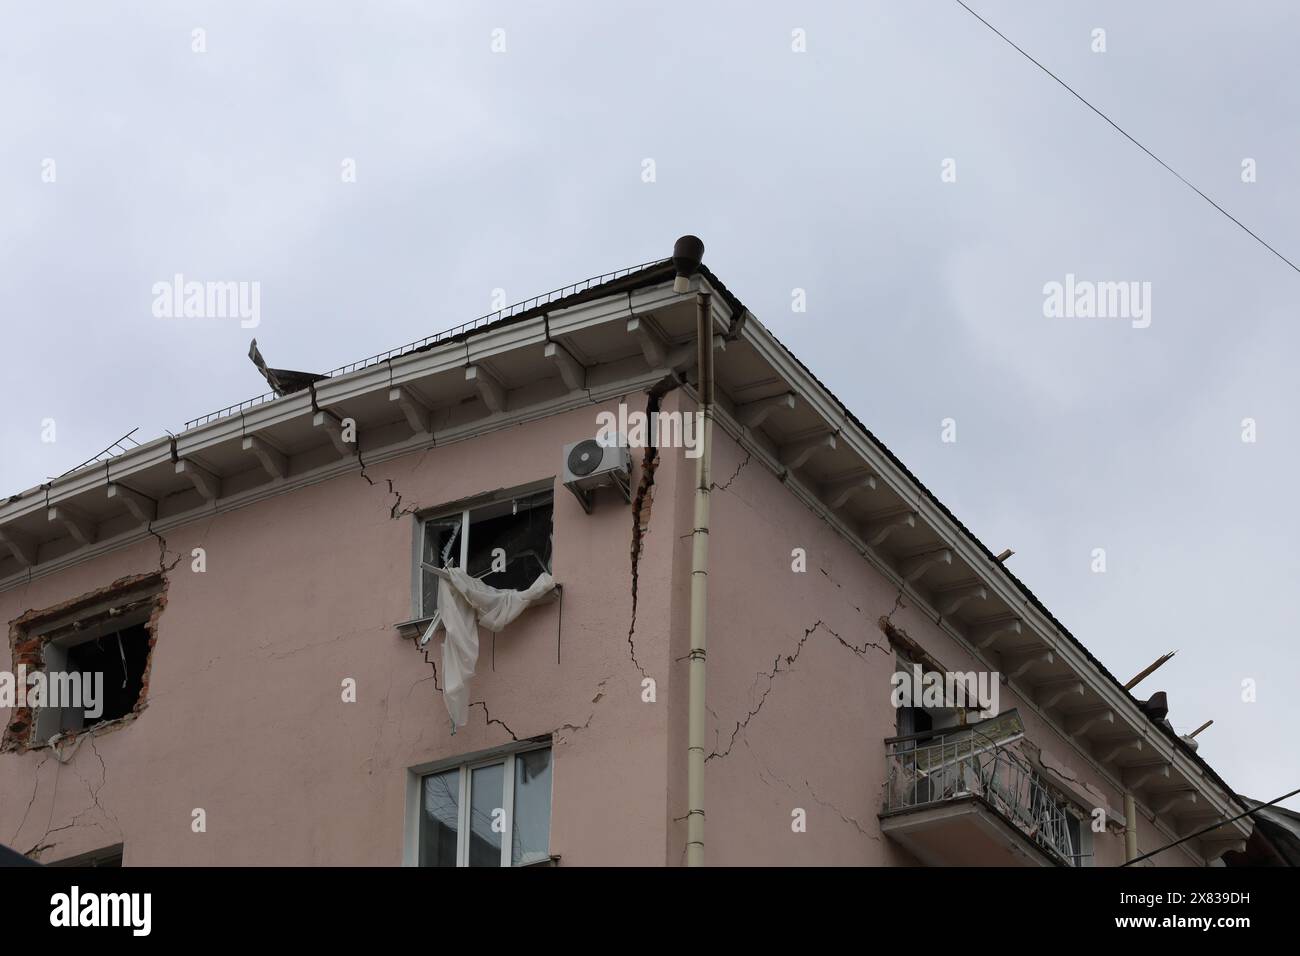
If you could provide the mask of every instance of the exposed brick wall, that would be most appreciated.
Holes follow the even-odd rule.
[[[160,589],[150,597],[154,605],[145,626],[148,637],[148,648],[140,694],[130,714],[117,720],[97,724],[85,732],[95,734],[112,730],[134,719],[147,705],[150,674],[154,648],[157,639],[159,618],[166,606],[168,581],[165,575],[156,572],[121,578],[109,585],[47,608],[28,611],[10,622],[9,637],[15,679],[20,666],[25,666],[27,675],[45,669],[44,648],[50,637],[46,635],[34,635],[30,632],[53,618],[71,615],[118,596],[125,599],[156,584]],[[0,752],[20,752],[43,748],[46,743],[32,740],[35,721],[34,707],[14,707],[8,724],[0,738]],[[68,732],[67,740],[75,739],[79,732]]]

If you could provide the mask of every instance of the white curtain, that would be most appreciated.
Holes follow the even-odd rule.
[[[530,606],[546,596],[556,586],[552,576],[543,571],[526,590],[504,590],[491,587],[456,567],[434,570],[439,579],[437,612],[419,642],[422,648],[441,626],[446,632],[443,649],[443,682],[444,698],[454,729],[468,724],[469,682],[474,674],[479,651],[478,628],[479,624],[492,632],[500,632]]]

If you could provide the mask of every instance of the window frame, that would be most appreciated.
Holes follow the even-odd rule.
[[[70,653],[75,649],[89,643],[113,637],[133,628],[143,628],[146,642],[152,637],[147,627],[154,608],[146,607],[129,612],[117,620],[104,620],[84,629],[46,641],[43,647],[43,666],[40,670],[47,675],[57,672],[80,675],[95,672],[81,670],[70,665]],[[35,709],[32,729],[36,740],[46,740],[54,734],[79,733],[102,726],[110,726],[131,716],[145,693],[143,688],[127,712],[113,718],[100,718],[89,725],[85,724],[84,708],[43,706]],[[141,670],[142,682],[146,682],[153,648],[148,648]]]
[[[456,868],[469,868],[472,775],[475,770],[500,765],[503,769],[503,790],[500,807],[504,812],[505,828],[501,834],[501,857],[498,867],[526,867],[544,863],[551,859],[550,842],[552,813],[548,813],[547,828],[547,846],[544,858],[514,863],[512,859],[515,818],[514,807],[516,760],[519,756],[543,750],[551,751],[551,791],[548,795],[548,807],[553,814],[554,778],[554,758],[553,741],[547,739],[539,741],[526,741],[517,746],[502,750],[488,751],[413,768],[408,772],[408,836],[404,864],[419,867],[424,821],[424,779],[454,770],[458,772],[457,793]]]
[[[553,573],[554,563],[555,498],[552,478],[465,499],[415,514],[412,571],[412,621],[417,622],[428,622],[436,616],[436,612],[426,613],[426,596],[424,592],[424,571],[440,570],[424,561],[424,549],[427,525],[431,522],[440,522],[456,516],[460,518],[459,544],[456,567],[464,568],[468,565],[470,541],[469,529],[474,512],[505,501],[533,497],[545,494],[550,494],[552,554],[547,573]]]
[[[1095,834],[1091,827],[1092,817],[1085,808],[1069,797],[1063,797],[1068,820],[1074,820],[1078,844],[1073,846],[1074,858],[1071,863],[1074,868],[1090,867],[1094,865],[1095,847]],[[1073,843],[1076,834],[1070,833]]]

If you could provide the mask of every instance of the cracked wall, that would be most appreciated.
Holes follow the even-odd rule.
[[[364,459],[366,436],[355,469],[337,477],[186,524],[0,594],[0,624],[106,585],[124,576],[167,570],[168,596],[151,665],[148,705],[130,725],[65,752],[0,753],[0,841],[51,861],[122,843],[126,865],[397,865],[403,858],[407,769],[553,733],[554,781],[551,850],[568,864],[663,863],[668,822],[666,781],[672,514],[648,522],[641,542],[635,639],[639,667],[660,681],[658,704],[642,702],[642,674],[629,655],[631,510],[616,494],[601,492],[590,516],[560,483],[555,486],[553,574],[565,585],[563,602],[534,607],[498,636],[482,632],[480,662],[471,686],[471,723],[452,737],[432,666],[393,626],[412,617],[413,511],[558,476],[564,444],[596,434],[598,410],[617,410],[616,400],[376,463]],[[656,476],[656,500],[673,500],[675,476]],[[191,813],[198,807],[206,812],[207,833],[193,833]],[[357,702],[341,701],[342,679],[356,680]],[[191,549],[206,551],[206,572],[192,571]],[[630,407],[644,408],[644,391],[623,397]],[[429,661],[439,662],[440,637],[429,646]],[[632,481],[640,482],[641,462],[634,456]]]
[[[951,671],[989,670],[928,617],[891,582],[722,431],[715,429],[711,514],[708,625],[708,752],[705,765],[706,859],[710,865],[914,865],[908,852],[881,834],[878,820],[885,776],[883,739],[896,734],[896,714],[889,700],[895,657],[890,638],[913,642]],[[675,501],[676,553],[673,673],[684,688],[671,716],[669,862],[678,863],[685,843],[686,658],[688,650],[691,502],[689,492]],[[1084,754],[1038,716],[1031,705],[1005,684],[1001,688],[1001,709],[1019,707],[1028,737],[1114,808],[1122,807],[1122,795],[1099,774]],[[1096,866],[1123,862],[1123,837],[1109,833],[1095,836]],[[1166,841],[1141,822],[1138,839],[1143,852]],[[793,833],[791,812],[797,807],[807,811],[807,832]],[[791,549],[806,549],[807,571],[792,572]],[[694,474],[693,461],[677,465],[688,488]],[[1170,856],[1165,862],[1187,865],[1195,858]]]
[[[125,576],[166,572],[169,592],[151,662],[147,706],[129,725],[52,752],[0,753],[0,841],[52,861],[122,843],[126,864],[396,864],[402,859],[407,769],[551,733],[555,745],[551,850],[567,864],[679,864],[684,849],[686,710],[693,461],[676,449],[657,453],[650,483],[644,454],[633,454],[632,485],[641,491],[639,510],[602,491],[590,516],[560,484],[555,487],[554,574],[565,586],[563,602],[532,609],[500,636],[484,632],[469,725],[452,737],[437,686],[438,641],[423,655],[392,626],[412,617],[413,512],[556,476],[564,444],[595,434],[597,411],[617,409],[616,400],[363,467],[364,433],[356,468],[344,475],[187,524],[0,594],[0,624],[103,587]],[[894,732],[882,619],[955,671],[982,666],[723,432],[715,431],[708,653],[709,754],[706,761],[707,859],[714,864],[911,863],[879,831],[877,821],[884,770],[881,740]],[[1113,807],[1123,799],[1027,706],[1027,733],[1084,785],[1098,787]],[[1122,840],[1098,840],[1098,865],[1122,859]],[[662,411],[693,411],[681,389],[662,394]],[[790,572],[792,547],[807,549],[807,573]],[[1144,824],[1138,837],[1142,852],[1160,844],[1160,836]],[[340,701],[340,680],[357,682],[357,703]],[[792,833],[790,812],[807,810],[808,832]],[[207,834],[190,830],[195,807],[207,812]],[[207,571],[193,572],[189,553],[205,548]],[[644,678],[656,681],[656,703],[642,701]],[[630,408],[646,408],[645,391],[623,396]],[[1003,707],[1022,703],[1004,686]]]
[[[897,589],[869,569],[859,556],[723,431],[715,428],[711,506],[708,626],[708,751],[705,762],[706,860],[711,865],[849,865],[910,863],[910,857],[881,838],[876,817],[884,767],[874,756],[871,737],[892,734],[894,715],[886,694],[894,656],[877,622],[894,605]],[[676,501],[677,548],[675,586],[683,597],[674,638],[674,676],[684,690],[687,679],[691,502],[689,493]],[[670,788],[674,819],[685,814],[685,698],[673,706],[673,748],[682,768],[671,767]],[[791,549],[806,548],[809,568],[803,574],[791,571]],[[795,833],[790,825],[795,808],[807,811],[807,832]],[[670,845],[684,846],[685,823],[675,820]],[[677,467],[693,480],[695,462],[685,461]]]

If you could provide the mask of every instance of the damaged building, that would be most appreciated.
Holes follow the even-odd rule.
[[[243,865],[1019,865],[1028,866],[1215,865],[1245,853],[1255,827],[1244,802],[1167,722],[1161,700],[1135,697],[706,267],[665,260],[593,279],[327,374],[273,370],[252,350],[273,392],[189,422],[177,433],[117,452],[0,503],[0,620],[6,621],[12,670],[103,674],[103,709],[0,704],[0,841],[43,863]],[[703,455],[661,437],[632,446],[596,439],[602,421],[699,413],[709,406]],[[997,703],[890,700],[894,674],[994,674]]]

